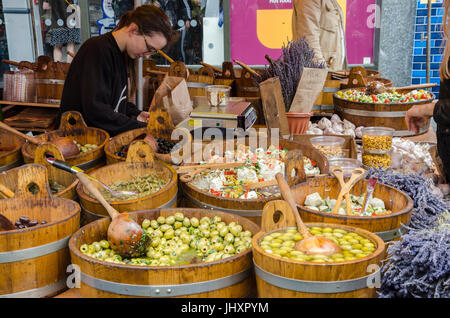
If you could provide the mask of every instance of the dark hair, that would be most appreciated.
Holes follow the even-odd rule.
[[[135,23],[138,27],[140,32],[151,37],[154,32],[160,32],[167,39],[167,46],[169,46],[177,40],[177,32],[173,30],[169,19],[163,10],[156,6],[152,5],[142,5],[122,15],[117,25],[114,30],[118,30],[128,26],[132,23]],[[127,55],[126,56],[126,62],[131,85],[131,92],[134,93],[136,89],[136,71],[134,65],[134,60]]]

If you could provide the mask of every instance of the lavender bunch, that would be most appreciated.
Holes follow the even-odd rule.
[[[434,195],[431,190],[429,184],[430,181],[418,174],[408,174],[402,175],[393,173],[391,169],[384,170],[380,169],[370,168],[367,174],[366,178],[373,177],[378,177],[379,182],[389,185],[408,194],[412,199],[414,203],[414,209],[411,216],[409,227],[415,229],[427,229],[435,227],[437,223],[437,217],[447,210],[445,203]]]
[[[379,297],[383,298],[404,297],[437,298],[450,298],[450,213],[444,213],[438,219],[438,225],[434,228],[417,230],[410,228],[408,234],[403,235],[401,241],[395,241],[388,249],[389,259],[382,269],[383,275],[381,282],[381,288],[379,292]]]
[[[310,47],[304,37],[295,41],[288,41],[287,45],[283,45],[282,50],[282,55],[277,60],[273,60],[266,56],[269,61],[270,66],[266,68],[261,76],[253,77],[258,84],[272,77],[279,77],[286,110],[288,112],[294,98],[301,75],[303,71],[304,67],[311,68],[325,68],[325,63],[321,63],[314,61],[314,50]]]

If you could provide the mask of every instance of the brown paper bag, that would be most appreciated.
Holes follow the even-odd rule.
[[[166,76],[157,90],[154,95],[150,106],[150,110],[155,109],[157,105],[163,106],[163,108],[167,110],[172,120],[172,125],[175,126],[189,116],[193,109],[187,85],[184,78],[178,77]]]
[[[289,112],[300,113],[310,113],[314,104],[314,103],[321,92],[324,86],[328,73],[328,69],[304,68],[298,84],[295,96],[290,107]]]

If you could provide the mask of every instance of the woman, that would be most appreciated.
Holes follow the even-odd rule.
[[[81,46],[70,67],[65,83],[61,101],[60,114],[70,110],[80,111],[87,125],[104,129],[112,136],[130,130],[145,127],[149,117],[148,112],[140,111],[136,106],[128,101],[128,80],[131,87],[131,94],[136,90],[134,60],[140,57],[148,58],[158,50],[169,44],[173,39],[174,35],[168,18],[162,10],[152,5],[143,5],[123,15],[114,31],[88,40]]]
[[[417,105],[412,107],[406,114],[405,119],[409,130],[418,133],[419,129],[423,124],[426,119],[433,117],[437,124],[437,148],[439,156],[442,160],[447,182],[450,182],[450,72],[449,68],[450,46],[448,42],[449,35],[447,14],[450,6],[450,0],[444,0],[444,6],[443,25],[444,37],[447,41],[445,46],[444,57],[440,69],[441,84],[440,85],[439,101],[436,103],[431,103],[423,105]]]
[[[343,22],[344,14],[337,0],[294,0],[293,5],[292,27],[293,35],[293,40],[298,40],[304,36],[308,43],[314,50],[316,59],[320,62],[325,62],[329,70],[341,70],[346,68],[346,59],[345,38]]]

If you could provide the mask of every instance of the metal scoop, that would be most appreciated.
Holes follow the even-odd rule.
[[[47,156],[46,160],[55,167],[65,171],[70,172],[76,174],[79,172],[84,172],[83,170],[75,166],[71,166],[66,164],[65,162],[58,160],[57,160],[50,156]],[[84,174],[86,177],[98,183],[99,184],[109,192],[114,197],[130,196],[138,194],[138,192],[134,191],[122,191],[114,190],[109,187],[105,184],[99,180],[93,177],[86,174]]]

